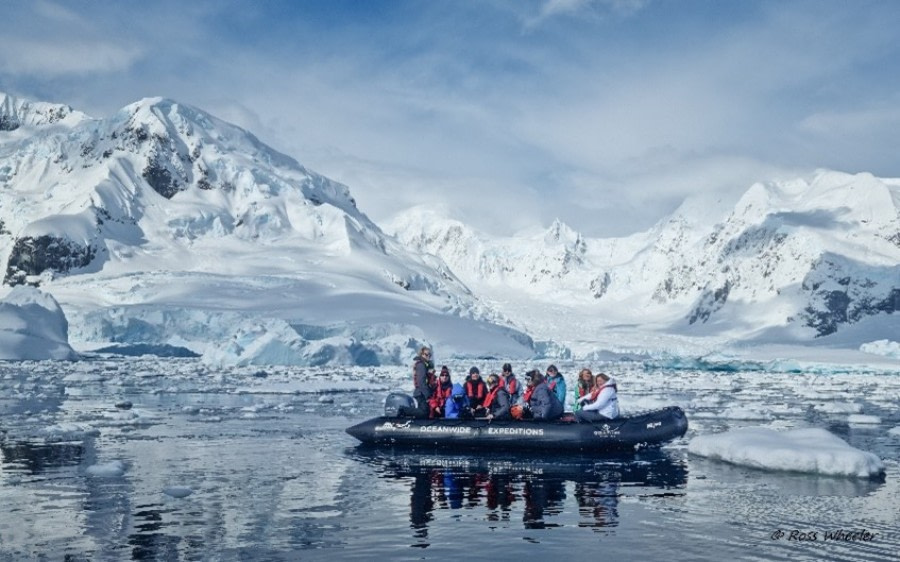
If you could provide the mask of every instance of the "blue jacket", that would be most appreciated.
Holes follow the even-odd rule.
[[[462,411],[469,408],[469,403],[468,398],[462,385],[458,383],[454,383],[452,389],[450,397],[445,401],[445,418],[451,418],[458,419]]]
[[[561,404],[565,405],[566,397],[566,383],[562,374],[557,372],[555,376],[548,377],[547,380],[548,385],[552,385],[556,383],[553,389],[554,393]]]

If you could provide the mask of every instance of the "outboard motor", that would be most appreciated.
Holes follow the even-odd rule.
[[[392,417],[397,417],[403,409],[409,410],[411,409],[415,409],[416,404],[413,398],[407,394],[399,392],[392,392],[385,398],[384,409],[385,416]]]

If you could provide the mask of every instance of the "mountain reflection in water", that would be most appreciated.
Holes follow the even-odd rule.
[[[680,495],[687,482],[688,471],[683,460],[672,459],[665,451],[649,451],[633,455],[596,457],[577,455],[554,455],[553,460],[536,458],[532,455],[482,454],[475,456],[359,447],[351,453],[358,461],[374,466],[378,477],[390,480],[408,480],[410,484],[410,524],[416,538],[426,539],[436,510],[484,510],[487,522],[508,523],[521,514],[524,529],[539,529],[559,526],[552,518],[567,509],[566,503],[570,493],[580,514],[578,526],[603,531],[619,524],[618,504],[624,488],[638,497]]]

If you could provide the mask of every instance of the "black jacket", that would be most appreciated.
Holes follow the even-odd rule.
[[[532,392],[529,404],[534,417],[534,419],[546,419],[550,420],[559,418],[563,413],[564,407],[555,394],[549,388],[546,382],[541,382]]]
[[[431,396],[433,389],[430,385],[429,374],[429,370],[433,377],[434,365],[429,361],[424,359],[420,356],[416,356],[414,360],[413,372],[414,388],[414,394],[423,396],[427,398]]]
[[[511,402],[510,395],[505,389],[501,388],[494,397],[489,407],[489,413],[492,415],[494,419],[503,420],[512,419],[510,412]]]

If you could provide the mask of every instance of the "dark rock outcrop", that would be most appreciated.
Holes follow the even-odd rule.
[[[90,245],[85,246],[74,242],[66,238],[47,235],[35,237],[24,237],[16,240],[10,255],[3,283],[11,286],[25,284],[27,276],[38,275],[48,270],[60,273],[64,273],[73,269],[88,266],[96,255],[96,249]]]
[[[688,318],[689,325],[698,322],[706,322],[712,314],[724,306],[730,293],[732,286],[731,281],[727,280],[722,286],[715,289],[705,289],[697,304]]]
[[[4,114],[0,114],[0,131],[12,131],[18,129],[20,125],[18,120],[13,116]]]

